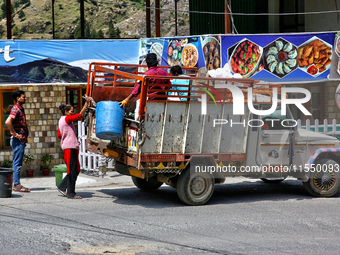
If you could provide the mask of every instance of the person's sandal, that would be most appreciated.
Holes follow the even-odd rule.
[[[73,195],[75,196],[67,196],[67,198],[72,199],[82,199],[82,197],[78,195]]]
[[[56,188],[60,193],[61,194],[66,197],[67,197],[66,192],[67,191],[64,191],[60,190],[57,186]]]
[[[31,190],[25,187],[20,184],[20,185],[17,186],[13,185],[13,190],[16,192],[20,192],[29,193]]]

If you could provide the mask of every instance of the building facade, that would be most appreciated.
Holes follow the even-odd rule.
[[[59,109],[59,105],[63,103],[71,104],[74,108],[75,112],[79,112],[83,104],[83,100],[81,95],[85,94],[86,88],[86,84],[43,84],[25,84],[19,85],[0,85],[0,96],[1,108],[0,117],[1,121],[0,128],[0,162],[9,161],[13,160],[10,144],[10,133],[4,122],[7,118],[14,103],[11,92],[19,89],[24,91],[27,98],[26,103],[24,106],[26,117],[29,128],[29,135],[25,153],[34,155],[35,161],[31,162],[29,168],[36,170],[35,175],[40,175],[41,163],[41,157],[46,154],[53,154],[55,159],[52,161],[51,166],[64,163],[62,151],[60,147],[60,141],[57,136],[58,132],[58,122],[61,116]],[[23,165],[23,170],[29,166]],[[21,173],[25,176],[25,170]]]

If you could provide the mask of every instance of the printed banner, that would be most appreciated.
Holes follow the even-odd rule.
[[[333,46],[335,36],[334,33],[323,33],[321,34],[300,34],[278,35],[250,35],[222,36],[222,61],[223,65],[228,64],[232,73],[238,73],[245,78],[250,78],[272,82],[293,82],[326,80],[330,72],[331,62],[334,57]]]
[[[138,64],[138,60],[140,40],[69,40],[31,41],[20,40],[16,41],[0,41],[0,53],[4,56],[0,61],[0,83],[49,83],[64,82],[68,83],[87,82],[88,67],[91,62],[114,62],[130,64]]]
[[[71,83],[86,82],[88,67],[91,62],[113,62],[125,64],[145,64],[146,54],[152,52],[157,54],[160,65],[170,66],[179,65],[183,67],[195,67],[199,69],[212,70],[219,68],[229,69],[233,74],[238,74],[245,78],[250,78],[269,82],[290,83],[321,81],[329,79],[340,79],[340,66],[339,62],[340,50],[339,34],[329,33],[315,33],[305,34],[263,35],[211,35],[167,38],[145,38],[137,40],[35,40],[28,41],[24,40],[10,40],[0,41],[0,53],[4,56],[0,60],[0,83],[53,83],[60,82]]]

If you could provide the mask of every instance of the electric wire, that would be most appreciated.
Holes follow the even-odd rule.
[[[235,34],[239,34],[237,30],[234,22],[233,13],[231,7],[228,3],[227,1],[227,6],[229,10],[230,14],[230,18],[232,23],[232,33]]]
[[[337,0],[335,0],[336,11],[337,9],[338,11]],[[339,12],[337,15],[337,23],[339,23]]]

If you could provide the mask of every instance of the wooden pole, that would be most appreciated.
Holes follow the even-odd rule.
[[[55,39],[55,21],[54,16],[55,18],[54,11],[54,4],[55,0],[52,0],[52,29],[53,39]]]
[[[225,34],[230,34],[231,32],[231,27],[230,16],[230,12],[228,6],[229,5],[230,7],[231,1],[232,0],[226,0],[225,3]]]
[[[6,0],[6,4],[7,18],[7,39],[11,39],[12,38],[11,23],[11,2],[10,0]]]
[[[81,38],[85,38],[85,25],[84,10],[84,0],[81,0],[80,3],[80,17],[81,33]]]
[[[177,36],[177,4],[178,0],[175,0],[175,36]]]
[[[146,0],[146,35],[149,39],[151,36],[151,24],[150,9],[150,0]]]
[[[161,36],[160,27],[160,9],[159,11],[160,5],[160,0],[155,0],[155,8],[156,8],[155,12],[155,16],[156,30],[156,37],[160,37]]]

